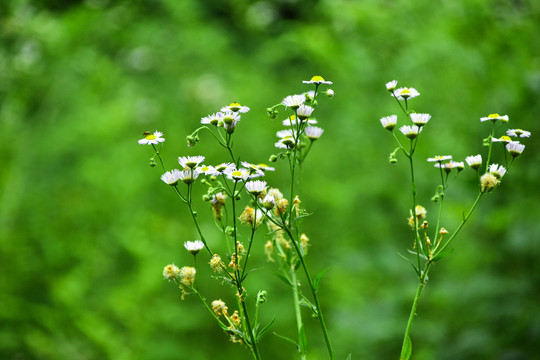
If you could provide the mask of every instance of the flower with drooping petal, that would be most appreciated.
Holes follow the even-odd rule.
[[[215,165],[215,169],[219,174],[223,174],[225,173],[229,170],[234,169],[236,168],[235,164],[231,163],[222,163],[216,166]]]
[[[507,152],[508,151],[509,152],[511,156],[515,158],[521,154],[525,148],[525,145],[522,144],[518,142],[511,142],[506,145]]]
[[[415,88],[411,88],[404,87],[397,89],[392,92],[392,96],[396,97],[399,100],[409,100],[416,97],[420,95],[420,94]]]
[[[273,167],[271,167],[263,163],[256,165],[259,170],[266,171],[275,171],[275,168]]]
[[[159,131],[155,131],[153,134],[149,134],[147,131],[144,135],[146,136],[142,139],[138,140],[138,143],[144,145],[156,145],[160,143],[165,141],[165,138],[162,137],[163,133]]]
[[[304,103],[307,97],[303,94],[299,95],[290,95],[284,98],[281,103],[285,106],[290,108],[294,110],[298,109],[298,107]]]
[[[531,132],[525,130],[519,129],[509,129],[511,130],[507,130],[507,135],[513,137],[522,137],[520,138],[526,137],[530,137],[531,133]]]
[[[318,127],[312,126],[307,126],[305,129],[305,134],[310,140],[314,141],[320,138],[320,137],[324,131],[323,129]]]
[[[204,247],[204,243],[202,241],[198,240],[194,241],[188,241],[184,243],[184,247],[185,247],[187,251],[194,255],[198,254]]]
[[[480,120],[481,122],[488,121],[490,120],[494,122],[498,120],[500,120],[503,122],[508,122],[509,120],[509,119],[508,115],[504,115],[502,116],[497,113],[492,113],[494,114],[489,114],[488,116],[480,118]]]
[[[277,132],[276,131],[276,136],[280,138],[288,137],[292,137],[293,136],[293,130],[289,129],[283,129],[285,130],[281,130]],[[294,131],[295,134],[297,132],[295,131]]]
[[[205,156],[182,156],[184,157],[179,157],[178,160],[179,163],[184,169],[188,168],[192,169],[198,166],[201,162],[205,160]]]
[[[503,177],[507,170],[501,165],[495,164],[491,164],[488,169],[488,173],[490,173],[497,177],[499,179]]]
[[[414,124],[420,127],[423,126],[430,120],[431,116],[430,114],[424,113],[414,113],[410,114],[411,119]]]
[[[223,126],[223,123],[221,113],[215,113],[202,118],[201,119],[201,124],[210,124],[216,126]]]
[[[395,128],[397,121],[397,115],[389,115],[391,116],[387,116],[380,119],[380,121],[383,127],[388,130],[391,131]]]
[[[201,172],[197,169],[187,169],[182,171],[180,171],[179,178],[186,184],[191,184],[197,179]]]
[[[161,177],[162,181],[163,181],[167,184],[172,186],[177,185],[182,175],[181,176],[181,171],[177,169],[173,169],[173,170],[165,172]]]
[[[250,109],[249,107],[240,105],[238,102],[233,102],[228,106],[222,107],[220,111],[222,112],[226,112],[229,111],[234,112],[245,113],[249,111]]]
[[[397,80],[393,80],[385,84],[387,90],[393,92],[396,88],[397,84]]]
[[[251,176],[249,177],[254,177],[265,176],[264,171],[261,170],[257,165],[244,161],[241,164],[249,170]]]
[[[303,83],[308,84],[315,84],[319,85],[320,84],[327,84],[329,85],[334,84],[330,81],[326,81],[322,76],[314,76],[308,81],[303,81]]]
[[[314,109],[310,106],[306,105],[300,105],[296,111],[297,118],[301,121],[303,121],[307,119],[312,113]]]
[[[415,125],[410,126],[408,125],[403,125],[399,130],[407,137],[412,140],[412,139],[416,138],[421,131],[422,129],[419,127]]]
[[[469,166],[473,169],[476,170],[480,168],[482,164],[482,157],[479,153],[478,155],[470,156],[466,157],[465,161],[466,161]]]

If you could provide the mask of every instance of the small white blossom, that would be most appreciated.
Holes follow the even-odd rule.
[[[407,100],[411,99],[420,95],[420,93],[414,88],[410,88],[402,87],[392,92],[392,96],[396,97],[399,100]]]
[[[200,173],[204,173],[206,175],[219,175],[219,173],[220,172],[216,171],[215,167],[207,165],[202,165],[198,167],[197,168],[198,171],[199,169]]]
[[[531,132],[520,129],[509,129],[511,130],[507,130],[507,135],[513,137],[522,137],[520,138],[526,137],[530,137],[531,133]]]
[[[501,165],[495,164],[491,164],[488,169],[488,172],[498,178],[502,178],[506,172],[506,169]]]
[[[407,137],[412,140],[412,139],[416,138],[421,131],[421,130],[422,129],[415,125],[410,126],[408,125],[403,125],[399,130]]]
[[[431,116],[430,114],[424,113],[411,113],[410,116],[413,123],[418,126],[423,126],[430,120]]]
[[[185,156],[183,157],[179,157],[178,160],[179,163],[184,169],[189,168],[193,169],[194,168],[198,166],[205,158],[204,156]]]
[[[306,98],[307,97],[303,94],[299,95],[290,95],[286,97],[282,100],[282,104],[294,110],[295,110],[301,105],[305,103]]]
[[[520,155],[523,151],[525,149],[525,145],[522,144],[518,142],[510,142],[512,143],[508,143],[506,146],[507,151],[514,157],[516,157]]]
[[[312,126],[307,126],[305,129],[305,134],[309,139],[313,141],[319,139],[320,137],[324,131],[323,129],[318,127]]]
[[[392,115],[381,118],[380,121],[381,123],[384,128],[391,131],[395,128],[397,121],[397,115]]]
[[[227,112],[229,111],[234,112],[245,113],[249,111],[250,109],[249,107],[240,105],[238,102],[233,102],[228,106],[222,107],[221,110],[223,112]]]
[[[222,163],[216,166],[215,167],[216,172],[220,173],[218,174],[223,174],[230,170],[234,169],[237,167],[232,163]]]
[[[479,169],[482,164],[482,156],[479,154],[477,155],[465,157],[467,158],[465,160],[470,167],[475,170]]]
[[[162,137],[164,133],[157,131],[156,131],[152,134],[144,133],[146,134],[144,138],[139,140],[138,141],[139,144],[146,145],[156,145],[160,143],[165,141],[165,138]]]
[[[180,171],[179,178],[186,184],[190,184],[194,182],[198,177],[200,175],[200,171],[197,169],[191,169],[187,169],[182,171]]]
[[[282,138],[277,142],[275,143],[275,147],[282,149],[291,149],[294,147],[295,143],[295,141],[293,137],[292,136],[289,136]]]
[[[261,170],[257,165],[244,161],[241,164],[249,170],[251,177],[265,176],[264,175],[264,171]]]
[[[504,135],[499,138],[491,137],[492,142],[501,142],[505,144],[507,144],[513,142],[511,138],[508,136]]]
[[[390,91],[394,91],[396,88],[397,84],[397,80],[393,80],[387,83],[386,84],[386,89]]]
[[[201,119],[201,123],[204,124],[210,124],[216,126],[223,126],[223,122],[221,118],[222,118],[221,113],[215,113],[202,118]]]
[[[250,178],[250,171],[244,168],[236,169],[232,168],[234,169],[228,169],[225,173],[230,180],[237,181],[246,180]]]
[[[288,137],[292,137],[293,135],[293,130],[289,129],[283,129],[285,130],[281,130],[277,132],[276,131],[276,136],[280,138]],[[295,132],[296,134],[296,131]]]
[[[428,162],[436,162],[440,163],[447,160],[451,160],[452,158],[452,156],[450,155],[438,155],[427,159]]]
[[[327,97],[332,98],[335,96],[335,92],[331,89],[327,89],[326,92]]]
[[[295,115],[291,115],[288,119],[282,121],[282,124],[285,126],[297,126],[298,123]],[[308,124],[313,125],[317,124],[317,121],[314,119],[308,119],[307,122]]]
[[[245,184],[247,191],[254,195],[258,196],[260,194],[266,189],[266,184],[268,184],[264,181],[255,180],[257,181],[250,181]]]
[[[189,251],[191,254],[195,255],[199,252],[204,248],[204,244],[202,241],[198,240],[194,241],[188,241],[184,243],[184,246],[188,252]]]
[[[312,113],[314,109],[310,106],[306,105],[301,105],[301,107],[300,105],[296,111],[297,117],[297,118],[302,121],[306,120]]]
[[[329,85],[334,84],[330,81],[326,81],[322,76],[314,76],[308,81],[303,81],[303,83],[308,84],[315,84],[319,85],[320,84],[327,84]]]
[[[271,167],[265,164],[258,164],[256,165],[259,170],[266,171],[275,171],[275,168],[273,167]]]
[[[480,120],[481,122],[488,121],[490,120],[494,122],[498,120],[500,120],[503,122],[508,122],[509,120],[509,119],[508,115],[504,115],[502,116],[497,113],[493,113],[495,114],[489,114],[488,116],[480,118]]]
[[[176,185],[181,178],[181,171],[177,169],[173,169],[173,170],[165,172],[161,177],[162,181],[163,181],[167,184],[172,186]]]

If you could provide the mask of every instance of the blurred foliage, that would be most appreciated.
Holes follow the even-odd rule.
[[[247,161],[262,162],[273,152],[274,135],[281,123],[267,119],[265,109],[287,95],[307,90],[300,82],[317,73],[334,82],[335,99],[320,102],[319,122],[326,130],[303,170],[303,203],[313,215],[304,222],[312,243],[309,263],[314,272],[331,267],[322,282],[321,296],[339,359],[352,352],[354,359],[396,359],[415,287],[415,274],[397,254],[410,246],[410,230],[405,225],[410,201],[405,161],[391,167],[386,158],[395,145],[377,119],[399,111],[383,87],[392,78],[421,91],[414,108],[433,115],[419,149],[418,158],[450,153],[459,158],[482,151],[481,140],[488,132],[478,118],[494,112],[510,115],[511,125],[534,132],[525,151],[497,191],[487,196],[455,245],[454,254],[436,265],[419,307],[412,334],[414,359],[534,359],[540,350],[540,287],[538,202],[540,86],[540,2],[533,0],[361,0],[196,1],[192,0],[77,1],[9,0],[0,2],[0,186],[0,359],[230,359],[249,355],[237,345],[230,343],[193,296],[181,302],[179,292],[161,278],[162,266],[173,261],[179,266],[192,260],[181,244],[197,237],[186,210],[159,179],[160,171],[147,166],[150,151],[135,142],[143,131],[160,129],[167,139],[163,156],[172,164],[177,156],[203,153],[217,161],[225,160],[208,136],[192,150],[185,146],[185,136],[197,127],[200,118],[235,100],[252,107],[240,125],[235,146]],[[251,294],[264,287],[269,293],[262,316],[267,322],[276,315],[275,332],[294,337],[290,292],[273,275],[273,265],[264,263],[263,238],[254,256],[265,266],[248,280]],[[452,230],[471,202],[477,187],[473,174],[467,171],[450,187],[445,225]],[[270,333],[261,344],[266,359],[293,359],[294,348]],[[418,163],[419,198],[427,208],[438,179],[432,167]],[[216,287],[207,269],[201,269],[198,279],[208,298],[225,298],[229,289]],[[315,321],[308,332],[311,359],[325,359],[324,346]],[[282,163],[268,181],[282,186],[287,182],[286,166]],[[201,215],[207,216],[207,231],[214,227],[201,202]]]

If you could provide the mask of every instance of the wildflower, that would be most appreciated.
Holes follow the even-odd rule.
[[[281,103],[285,106],[290,108],[294,110],[298,109],[298,107],[304,103],[306,99],[306,96],[302,94],[303,95],[290,95],[284,98]]]
[[[165,138],[162,137],[164,133],[157,131],[156,131],[152,134],[146,132],[142,135],[146,136],[142,139],[138,140],[138,143],[144,145],[146,144],[151,145],[156,145],[160,143],[165,141]]]
[[[222,271],[223,267],[223,263],[220,256],[218,254],[214,254],[210,260],[209,262],[210,266],[214,272],[218,273]]]
[[[512,142],[512,139],[508,136],[504,135],[499,138],[495,138],[493,137],[491,138],[492,142],[501,142],[505,144]]]
[[[475,170],[479,169],[482,164],[482,158],[480,154],[473,156],[469,156],[465,159],[467,163],[471,168]]]
[[[300,105],[296,111],[297,116],[300,121],[303,121],[307,119],[312,113],[314,109],[310,106],[306,105]]]
[[[184,247],[192,254],[195,255],[199,253],[204,247],[204,243],[202,241],[198,240],[194,241],[188,241],[184,243]]]
[[[216,176],[220,173],[216,171],[215,167],[206,165],[202,165],[196,169],[200,171],[200,173],[204,173],[206,175],[212,175]]]
[[[183,267],[180,271],[181,283],[187,286],[192,286],[194,282],[196,273],[196,269],[195,268],[186,266],[187,267]]]
[[[530,137],[531,133],[531,132],[520,129],[509,129],[511,130],[507,130],[507,135],[513,137],[522,137],[520,138],[526,137]]]
[[[221,119],[223,123],[223,127],[226,129],[229,134],[232,134],[236,128],[236,124],[240,121],[240,116],[237,112],[227,111],[226,112],[220,113]]]
[[[266,195],[273,196],[275,200],[279,200],[279,199],[283,198],[283,195],[279,190],[275,188],[271,188]]]
[[[326,92],[327,97],[332,98],[333,98],[335,94],[333,90],[331,89],[327,89]]]
[[[305,129],[305,134],[310,140],[314,141],[320,138],[320,137],[324,131],[323,129],[318,127],[312,126],[307,126]]]
[[[230,179],[237,182],[237,181],[246,180],[250,178],[250,172],[246,169],[242,168],[238,169],[233,168],[229,169],[225,172],[225,173],[229,179]]]
[[[308,253],[307,252],[308,247],[310,246],[309,241],[309,239],[305,233],[302,233],[300,237],[300,244],[303,250],[304,254]]]
[[[501,165],[495,164],[491,164],[488,169],[488,173],[490,173],[499,179],[503,177],[507,170]]]
[[[248,192],[256,196],[259,196],[266,188],[266,182],[257,180],[258,181],[250,181],[245,184],[245,186]]]
[[[410,126],[408,125],[403,125],[399,130],[408,138],[412,140],[412,139],[416,138],[421,131],[421,128],[415,125]]]
[[[414,228],[415,222],[415,215],[416,217],[416,222],[418,225],[418,222],[426,218],[427,214],[427,210],[422,206],[420,205],[416,205],[414,215],[412,210],[410,210],[410,216],[408,221],[410,226]]]
[[[234,325],[234,326],[238,328],[240,325],[241,323],[241,319],[238,310],[235,310],[233,314],[230,318]]]
[[[255,223],[255,210],[252,208],[248,206],[246,206],[244,211],[242,213],[239,218],[239,220],[249,225],[253,226]]]
[[[227,195],[225,195],[220,192],[212,196],[211,200],[213,212],[214,212],[214,215],[217,220],[221,220],[222,209],[225,204],[225,201],[227,197]]]
[[[387,90],[393,92],[396,88],[397,84],[397,80],[393,80],[385,84]]]
[[[450,155],[437,155],[435,156],[426,160],[429,162],[438,162],[440,163],[447,160],[451,160],[452,158],[452,156]]]
[[[395,128],[397,121],[397,115],[392,115],[381,118],[380,121],[381,123],[384,128],[391,131]]]
[[[296,131],[292,132],[294,131],[290,129],[285,129],[276,132],[276,136],[280,138],[289,137],[293,137],[293,134],[296,134]]]
[[[201,124],[210,124],[216,126],[223,126],[223,122],[221,118],[221,114],[219,113],[215,113],[202,118],[201,119]]]
[[[267,194],[262,201],[262,203],[263,207],[267,210],[271,210],[275,205],[275,199],[273,195]]]
[[[170,280],[174,279],[178,277],[180,273],[180,269],[176,266],[174,264],[170,264],[166,266],[165,266],[163,270],[163,275],[166,279]]]
[[[179,164],[185,169],[188,168],[192,169],[198,166],[205,158],[204,156],[187,156],[182,157],[179,157],[178,160]]]
[[[226,305],[221,299],[217,300],[212,301],[211,305],[214,312],[218,316],[223,314],[223,315],[227,316],[228,307]]]
[[[223,174],[232,169],[235,169],[235,165],[232,163],[222,163],[216,166],[215,165],[215,169],[218,174]]]
[[[334,84],[330,81],[326,81],[322,76],[314,76],[308,81],[303,81],[303,83],[308,84],[316,84],[318,85],[323,84],[327,84],[329,85]]]
[[[508,115],[504,115],[502,116],[497,113],[492,113],[494,114],[489,114],[488,116],[480,118],[481,123],[482,122],[490,120],[494,122],[498,121],[496,120],[500,120],[503,122],[508,122],[509,120],[509,119]]]
[[[500,181],[494,174],[488,172],[488,173],[484,174],[480,179],[481,190],[484,194],[484,192],[488,192],[494,189],[495,187],[499,185]]]
[[[430,120],[431,116],[430,114],[422,113],[414,113],[410,114],[411,119],[414,124],[420,127],[423,126]]]
[[[242,164],[244,166],[248,169],[250,174],[250,178],[261,176],[263,176],[265,175],[264,171],[261,170],[258,165],[253,164],[248,162],[243,161]]]
[[[462,162],[451,161],[449,162],[444,164],[438,163],[434,164],[435,167],[443,169],[446,173],[450,173],[452,169],[457,169],[459,173],[460,172],[464,169],[464,163]]]
[[[165,172],[161,177],[162,181],[163,181],[167,184],[173,186],[177,185],[181,177],[181,171],[177,169],[173,169],[173,170]]]
[[[293,137],[291,136],[286,136],[275,143],[275,147],[283,149],[290,149],[294,148],[295,144],[295,141]]]
[[[520,155],[523,151],[525,147],[525,145],[521,144],[518,142],[511,142],[506,145],[507,152],[508,151],[512,157],[516,157]]]
[[[256,165],[258,169],[264,171],[262,172],[267,171],[275,171],[275,168],[273,167],[271,167],[263,163]]]
[[[193,183],[198,177],[200,173],[201,172],[197,169],[189,169],[181,171],[180,172],[179,177],[184,183],[188,185]]]
[[[230,111],[233,112],[245,113],[249,111],[250,109],[249,107],[240,105],[238,102],[234,102],[227,106],[221,108],[221,112],[226,112]]]
[[[296,126],[298,123],[295,115],[291,115],[288,119],[282,121],[282,124],[285,126]],[[309,119],[308,118],[307,123],[313,125],[317,124],[317,121],[313,119]]]
[[[420,94],[415,88],[411,88],[403,87],[392,92],[392,96],[396,97],[399,100],[407,100],[411,99],[420,95]]]
[[[280,215],[285,213],[288,205],[288,200],[284,198],[282,198],[278,200],[276,198],[276,215]]]

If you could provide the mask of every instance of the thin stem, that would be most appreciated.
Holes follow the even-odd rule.
[[[297,327],[298,335],[298,340],[300,341],[301,332],[303,328],[303,324],[300,305],[298,291],[298,284],[296,276],[296,272],[294,267],[291,263],[290,268],[290,272],[291,276],[290,280],[292,284],[293,288],[293,296]],[[301,350],[301,359],[306,360],[306,354]]]

